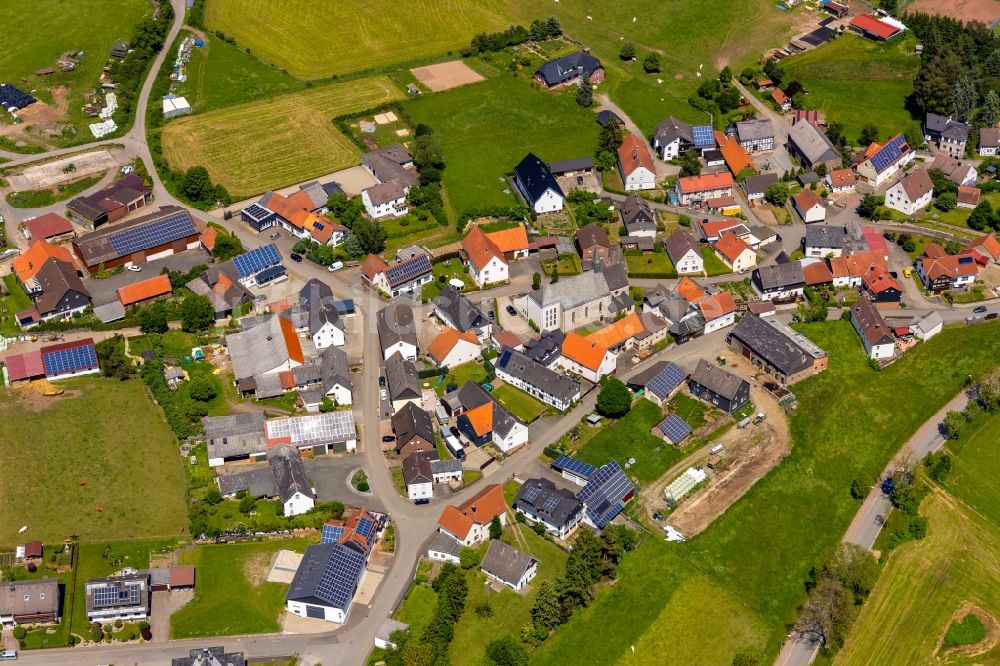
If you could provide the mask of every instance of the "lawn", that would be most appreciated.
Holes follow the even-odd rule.
[[[1000,414],[988,415],[976,409],[977,419],[966,426],[958,440],[949,440],[947,447],[952,453],[953,471],[947,478],[944,484],[951,493],[1000,527],[1000,488],[995,480],[1000,470],[1000,449],[997,445],[1000,426]]]
[[[516,388],[506,384],[494,387],[492,394],[501,403],[516,417],[526,423],[530,423],[543,414],[548,409],[546,405],[534,397]]]
[[[235,544],[199,545],[181,555],[181,563],[195,565],[197,572],[195,599],[171,617],[171,639],[272,632],[280,631],[279,616],[284,607],[284,598],[288,588],[287,584],[266,582],[266,578],[272,557],[278,551],[284,549],[302,553],[313,540],[303,538]]]
[[[39,0],[30,4],[30,11],[20,0],[0,0],[0,14],[3,18],[5,48],[0,48],[0,81],[10,82],[33,94],[47,104],[53,104],[53,88],[66,88],[65,106],[67,114],[62,121],[75,126],[77,140],[94,139],[85,125],[92,122],[81,109],[84,103],[83,94],[95,86],[113,44],[129,39],[134,25],[151,12],[151,4],[143,0],[122,0],[118,2],[103,0],[81,0],[69,4],[58,0]],[[56,64],[57,59],[67,50],[82,50],[85,54],[75,71],[63,73]],[[56,73],[43,77],[34,76],[36,69],[55,67]]]
[[[11,273],[2,277],[7,290],[8,295],[0,298],[0,334],[9,337],[13,337],[19,334],[21,330],[14,315],[18,312],[32,307],[32,302],[19,283],[15,275]]]
[[[579,275],[582,271],[579,255],[575,253],[564,253],[559,255],[556,259],[541,261],[541,267],[544,274],[550,277],[554,275],[565,276]]]
[[[693,430],[697,430],[707,423],[706,414],[709,408],[707,404],[684,393],[679,393],[671,400],[668,410],[683,419]],[[720,413],[716,410],[716,414]]]
[[[315,3],[308,0],[230,0],[207,3],[205,20],[208,27],[236,38],[239,46],[303,79],[318,79],[441,55],[467,45],[476,33],[503,30],[511,23],[500,0],[410,0],[404,8],[391,0],[348,0],[334,4]]]
[[[207,33],[205,47],[193,49],[191,59],[186,67],[187,81],[176,85],[175,94],[186,97],[194,113],[202,113],[216,109],[260,100],[266,97],[303,90],[305,84],[277,68],[260,60],[242,49]]]
[[[332,124],[331,119],[336,116],[377,106],[400,98],[403,92],[386,77],[380,76],[316,87],[298,92],[182,118],[170,122],[162,130],[163,151],[172,168],[182,170],[197,165],[205,166],[214,181],[223,184],[236,200],[357,164],[361,151]]]
[[[180,360],[186,356],[190,356],[192,348],[199,345],[197,335],[179,330],[170,330],[159,336],[163,357]],[[131,356],[140,356],[142,352],[153,348],[155,343],[154,336],[146,335],[139,335],[128,338],[129,352]]]
[[[4,431],[5,467],[19,472],[0,475],[0,543],[13,544],[25,539],[18,536],[18,529],[27,524],[29,537],[53,542],[77,533],[84,541],[144,537],[164,537],[182,534],[186,525],[185,478],[175,438],[138,378],[123,382],[92,376],[59,382],[67,394],[56,398],[42,398],[27,387],[0,391],[0,422]]]
[[[434,387],[438,395],[443,395],[451,383],[460,388],[469,380],[479,383],[486,381],[488,374],[486,370],[482,364],[475,361],[471,361],[449,369],[444,381]]]
[[[526,73],[516,78],[507,76],[418,98],[404,103],[403,108],[415,123],[425,123],[433,128],[447,163],[444,173],[444,184],[453,207],[457,212],[496,205],[514,205],[516,200],[504,178],[529,151],[548,161],[592,155],[599,128],[592,112],[577,105],[572,95],[555,95],[541,92],[529,83]]]
[[[469,273],[468,268],[461,260],[455,258],[435,263],[432,267],[433,280],[423,286],[421,295],[423,302],[428,302],[437,297],[443,286],[440,277],[444,276],[446,280],[458,278],[464,285],[463,289],[476,287]]]
[[[995,526],[944,492],[935,490],[921,505],[921,513],[929,519],[928,535],[923,540],[909,543],[892,553],[872,594],[862,609],[851,634],[835,662],[846,666],[877,663],[889,666],[896,664],[934,663],[937,643],[949,630],[955,613],[967,602],[972,602],[996,618],[1000,617],[1000,576],[995,565],[1000,557],[1000,533]],[[948,658],[947,663],[966,664],[996,663],[1000,658],[1000,646],[994,645],[989,651],[973,656]]]
[[[663,416],[658,406],[647,400],[638,400],[626,416],[604,427],[580,449],[577,458],[598,467],[614,459],[624,466],[631,457],[636,461],[626,472],[642,485],[656,480],[671,466],[680,460],[685,453],[664,440],[650,434],[650,429],[662,420]]]
[[[624,257],[629,276],[639,277],[662,278],[676,278],[677,274],[668,254],[664,252],[652,252],[654,253],[635,254],[627,253]]]
[[[702,246],[699,251],[704,261],[704,265],[705,271],[709,277],[728,274],[733,272],[715,253],[709,246]]]
[[[912,38],[896,39],[885,46],[849,33],[823,46],[788,59],[784,63],[788,80],[798,80],[811,92],[804,98],[807,108],[821,110],[829,122],[842,123],[849,143],[857,144],[864,124],[874,123],[879,130],[881,139],[911,129],[919,130],[919,121],[912,118],[905,107],[905,98],[912,92],[912,83],[920,60],[906,53],[913,50],[914,42]],[[878,90],[878,94],[862,94],[861,90]]]

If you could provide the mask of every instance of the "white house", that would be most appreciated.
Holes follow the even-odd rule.
[[[851,309],[851,322],[861,339],[866,351],[871,359],[877,360],[891,358],[895,353],[895,340],[890,330],[873,302],[867,298],[860,298]]]
[[[724,197],[731,197],[733,193],[734,180],[729,172],[722,172],[695,176],[678,178],[675,187],[675,192],[680,204],[685,206],[704,202],[713,199]]]
[[[807,227],[803,242],[805,256],[817,258],[840,257],[843,253],[843,248],[846,237],[846,231],[844,227],[821,224]]]
[[[665,240],[665,244],[667,252],[678,274],[700,274],[704,272],[704,260],[698,250],[697,245],[689,234],[679,228]]]
[[[509,263],[500,249],[478,226],[474,226],[462,243],[462,249],[465,255],[472,276],[477,285],[481,288],[489,284],[494,284],[509,281]]]
[[[473,361],[481,355],[481,343],[473,332],[460,333],[451,327],[445,327],[434,339],[428,348],[427,353],[438,365],[451,368]]]
[[[400,217],[408,213],[408,208],[406,202],[406,196],[409,188],[397,180],[377,184],[364,189],[362,193],[362,201],[369,216],[373,219],[388,217]]]
[[[737,308],[731,292],[727,290],[722,290],[717,293],[707,297],[698,303],[698,307],[705,321],[704,334],[708,334],[721,329],[735,324],[735,320]]]
[[[931,311],[930,313],[914,320],[909,326],[911,333],[920,339],[925,341],[940,333],[943,328],[943,320],[937,311]]]
[[[715,244],[715,254],[734,272],[746,271],[756,266],[756,254],[745,241],[736,236],[732,231],[725,231]]]
[[[501,524],[505,524],[507,507],[500,484],[490,484],[459,506],[449,505],[444,508],[438,521],[439,532],[449,535],[461,544],[470,547],[485,541],[489,536],[489,526],[494,518],[498,518]]]
[[[889,180],[904,167],[915,159],[916,154],[907,143],[905,138],[902,134],[898,134],[882,145],[874,144],[865,151],[866,157],[856,168],[858,179],[873,187],[877,188]]]
[[[481,564],[481,570],[491,579],[501,583],[515,591],[520,590],[536,576],[538,562],[532,557],[497,539],[492,539]]]
[[[413,310],[407,301],[398,298],[390,301],[388,305],[376,314],[376,326],[383,355],[383,360],[387,360],[398,352],[405,360],[416,361],[418,345]]]
[[[806,224],[824,221],[826,217],[826,208],[822,200],[812,191],[808,189],[804,189],[797,194],[793,198],[795,208]]]
[[[885,197],[885,205],[889,208],[899,211],[907,215],[911,215],[930,204],[933,196],[933,182],[926,170],[920,169],[913,169],[902,179],[887,190]]]
[[[421,452],[413,453],[403,460],[402,471],[408,499],[413,500],[430,499],[433,495],[433,478],[428,457]]]
[[[1000,155],[1000,128],[995,127],[979,128],[979,133],[978,154],[983,157],[990,157]]]
[[[617,356],[607,348],[573,332],[569,332],[565,337],[557,364],[569,372],[585,378],[593,382],[599,381],[601,377],[614,372],[616,367]]]
[[[627,134],[618,150],[618,162],[625,191],[646,190],[654,189],[656,185],[655,167],[646,144],[633,134]]]
[[[564,204],[564,195],[550,169],[543,161],[530,152],[514,169],[515,184],[529,206],[538,214],[561,211]]]

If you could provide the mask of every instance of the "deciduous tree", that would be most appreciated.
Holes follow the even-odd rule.
[[[616,378],[610,378],[600,390],[596,404],[597,410],[600,414],[612,418],[619,418],[626,415],[630,409],[632,395],[622,381]]]
[[[214,308],[207,297],[196,294],[191,294],[184,299],[181,304],[181,317],[182,329],[186,332],[198,332],[208,329],[215,321],[215,313]]]

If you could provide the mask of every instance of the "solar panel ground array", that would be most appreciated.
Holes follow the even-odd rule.
[[[376,76],[342,83],[334,83],[264,100],[173,120],[163,130],[162,140],[164,153],[172,167],[184,170],[197,165],[206,166],[213,180],[224,185],[235,199],[248,198],[264,191],[299,182],[357,164],[361,151],[333,125],[332,118],[382,105],[403,98],[403,91],[385,76]]]

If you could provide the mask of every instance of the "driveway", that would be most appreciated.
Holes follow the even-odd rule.
[[[789,125],[786,117],[780,114],[758,98],[735,78],[733,82],[742,95],[750,102],[759,115],[772,121],[775,135],[775,148],[772,152],[752,155],[756,163],[761,163],[762,157],[771,156],[773,171],[776,162],[779,172],[791,171],[793,166],[785,147],[787,143]]]
[[[349,482],[354,472],[365,467],[365,461],[361,456],[346,454],[344,455],[323,456],[304,460],[305,466],[310,479],[316,489],[318,500],[322,502],[338,501],[351,506],[363,505],[380,512],[386,510],[382,500],[372,494],[358,493]],[[366,474],[371,474],[366,469]]]
[[[209,264],[212,260],[203,250],[194,250],[172,255],[143,264],[141,272],[134,272],[126,270],[105,279],[85,278],[85,285],[90,292],[95,305],[106,304],[117,300],[116,290],[121,287],[152,278],[160,274],[164,267],[174,271],[187,271],[199,264]]]

